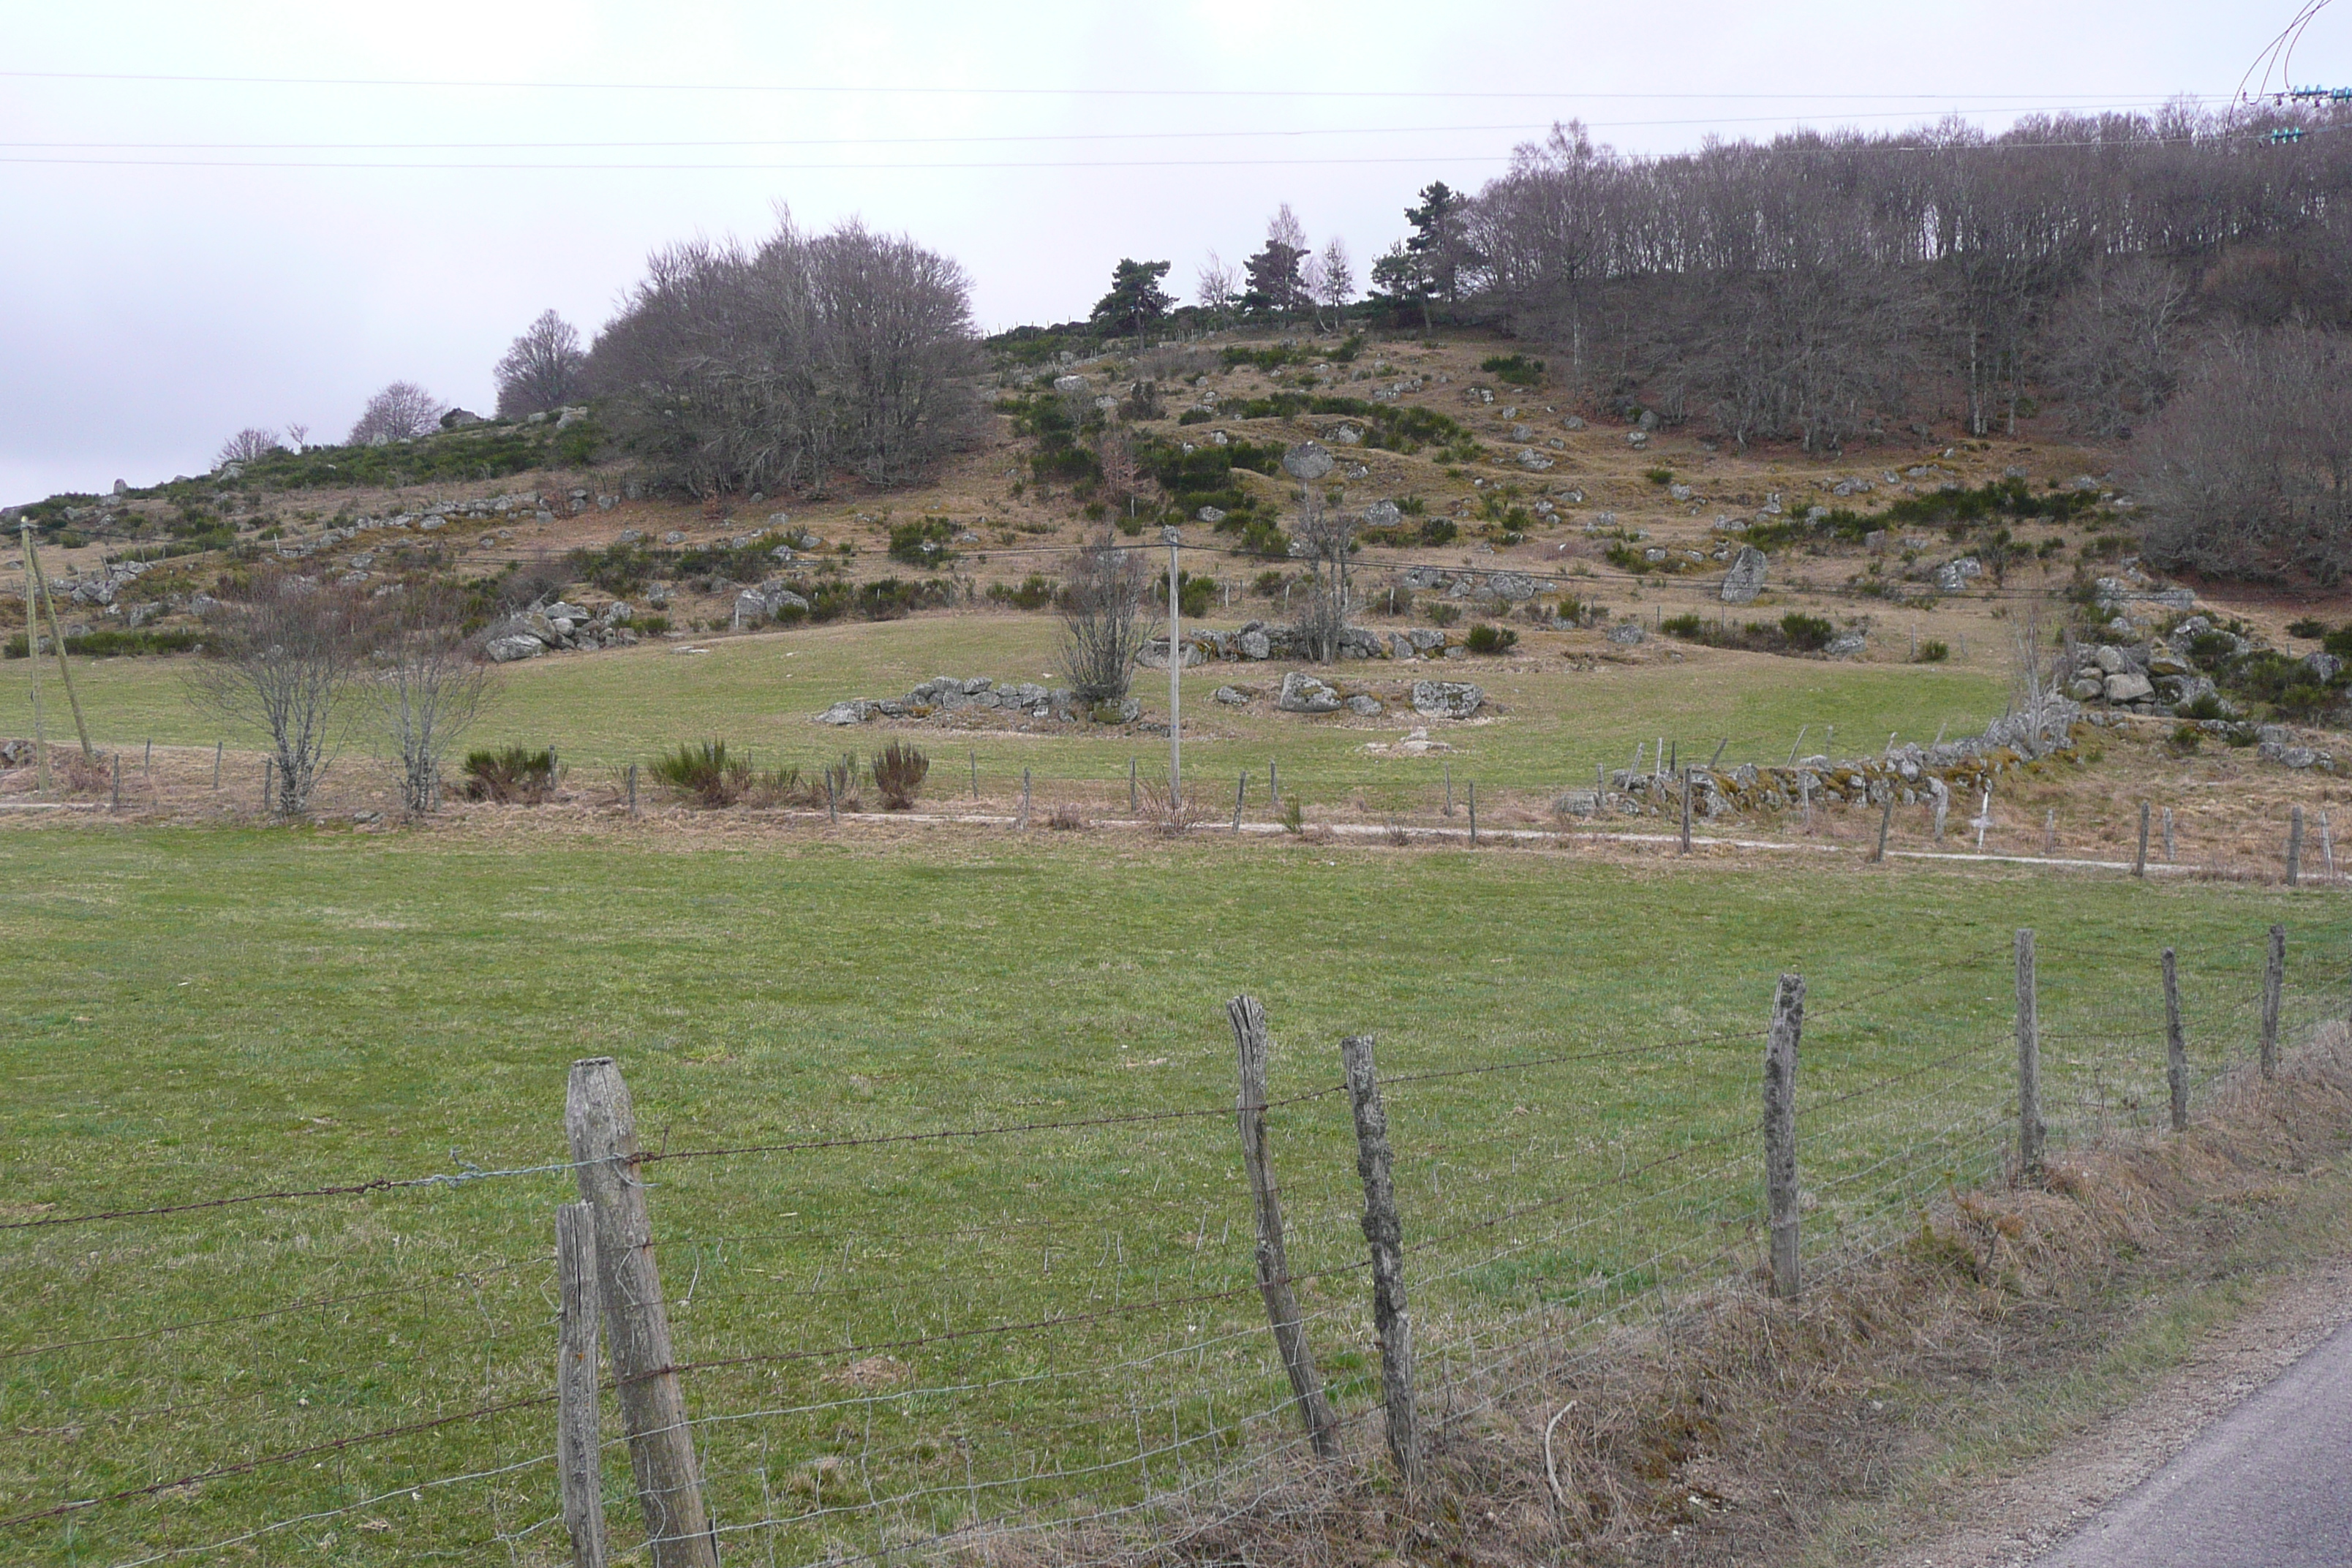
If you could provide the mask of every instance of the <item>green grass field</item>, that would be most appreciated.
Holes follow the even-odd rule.
[[[2161,1111],[2156,949],[2180,946],[2194,1060],[2204,1073],[2250,1048],[2262,929],[2280,919],[2294,932],[2291,1029],[2341,1008],[2345,926],[2326,893],[1922,870],[1870,875],[1591,864],[1571,857],[937,832],[899,843],[652,849],[624,836],[547,833],[467,843],[342,832],[95,828],[10,831],[0,904],[12,957],[0,1121],[8,1223],[365,1179],[560,1163],[567,1065],[591,1054],[622,1061],[649,1149],[684,1152],[1031,1122],[1198,1113],[1055,1131],[669,1161],[646,1168],[680,1355],[686,1392],[730,1560],[810,1563],[992,1517],[1213,1481],[1221,1466],[1289,1430],[1250,1274],[1248,1205],[1234,1151],[1228,996],[1254,993],[1272,1016],[1277,1099],[1328,1088],[1342,1033],[1376,1032],[1390,1096],[1416,1317],[1433,1379],[1493,1363],[1515,1344],[1756,1263],[1758,1039],[1779,971],[1811,984],[1801,1127],[1817,1258],[1899,1235],[1921,1195],[1993,1170],[2009,1111],[2010,931],[2040,928],[2053,1118],[2063,1137]],[[551,1210],[572,1194],[562,1172],[0,1233],[11,1311],[0,1345],[0,1514],[13,1516],[290,1454],[196,1483],[0,1529],[0,1558],[119,1563],[247,1536],[224,1561],[562,1562],[545,1405],[467,1416],[551,1386]],[[1345,1100],[1328,1093],[1276,1110],[1272,1131],[1315,1348],[1345,1411],[1377,1398]],[[638,1518],[617,1446],[606,1454],[607,1513],[625,1543]],[[614,745],[677,731],[648,715],[604,721]],[[647,679],[701,680],[692,661],[648,656]]]
[[[1417,677],[1478,680],[1500,708],[1495,722],[1433,727],[1459,752],[1454,758],[1374,757],[1361,749],[1422,723],[1405,708],[1360,725],[1273,712],[1269,702],[1282,667],[1223,664],[1185,675],[1187,772],[1221,788],[1273,759],[1298,791],[1325,803],[1362,795],[1375,809],[1426,796],[1446,767],[1491,789],[1542,791],[1591,784],[1595,763],[1626,766],[1636,745],[1663,736],[1702,759],[1724,741],[1726,763],[1782,762],[1804,726],[1809,752],[1835,727],[1842,755],[1874,752],[1894,731],[1916,740],[1973,732],[2003,708],[2003,684],[1990,668],[1823,662],[1692,648],[1685,660],[1570,671],[1556,655],[1533,664],[1479,658],[1401,668],[1383,661],[1339,666],[1339,678],[1392,688]],[[701,655],[663,645],[507,666],[503,693],[473,741],[556,745],[577,778],[647,758],[681,742],[720,737],[762,762],[814,767],[844,749],[879,746],[880,725],[843,731],[810,723],[811,716],[844,697],[894,697],[936,674],[1043,680],[1055,668],[1054,624],[1047,617],[975,614],[711,639]],[[977,752],[984,789],[1001,795],[1030,767],[1040,780],[1123,786],[1131,756],[1149,773],[1165,765],[1165,740],[1077,727],[1028,733],[921,729],[939,763],[937,789],[968,787],[967,752]],[[84,702],[100,745],[257,743],[192,705],[174,659],[77,660]],[[0,664],[0,733],[30,733],[26,663]],[[1240,713],[1209,700],[1227,681],[1265,687],[1269,701]],[[1148,721],[1166,721],[1165,673],[1143,671],[1136,687]],[[53,666],[45,687],[53,734],[67,732]],[[347,766],[372,766],[355,752]]]

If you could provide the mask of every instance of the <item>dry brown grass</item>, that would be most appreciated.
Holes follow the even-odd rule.
[[[1407,1499],[1391,1483],[1376,1429],[1357,1429],[1342,1464],[1271,1463],[1222,1496],[1187,1500],[1125,1533],[1097,1526],[979,1540],[968,1554],[996,1568],[1075,1563],[1314,1564],[1441,1560],[1449,1563],[1790,1562],[1810,1551],[1850,1562],[1857,1505],[1876,1514],[1874,1534],[1893,1534],[1880,1508],[1908,1489],[1963,1424],[1953,1411],[2084,1372],[2166,1291],[2231,1267],[2252,1231],[2289,1224],[2300,1202],[2337,1241],[2344,1227],[2326,1165],[2352,1144],[2352,1038],[2335,1024],[2265,1084],[2249,1073],[2225,1081],[2189,1134],[2116,1142],[2052,1161],[2044,1183],[1951,1194],[1904,1243],[1827,1275],[1797,1304],[1769,1300],[1756,1279],[1729,1282],[1649,1324],[1563,1345],[1539,1344],[1503,1378],[1471,1379],[1423,1393],[1424,1406],[1447,1413],[1431,1439],[1427,1489]]]

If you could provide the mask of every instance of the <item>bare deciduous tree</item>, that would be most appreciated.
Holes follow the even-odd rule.
[[[843,467],[877,484],[903,483],[976,433],[977,405],[969,375],[975,352],[968,277],[956,263],[906,238],[877,235],[852,224],[815,237],[795,229],[787,217],[757,250],[701,241],[658,252],[618,317],[601,332],[588,360],[588,387],[608,398],[618,440],[665,479],[704,496],[730,489],[815,492]]]
[[[435,431],[446,406],[416,384],[396,381],[372,396],[347,437],[345,444],[356,446],[413,440]]]
[[[2304,574],[2330,584],[2352,571],[2352,352],[2338,336],[2297,328],[2224,337],[2189,370],[2180,392],[2150,431],[2139,454],[2148,557],[2160,565],[2261,579]]]
[[[438,595],[410,593],[397,596],[376,627],[374,666],[362,690],[375,720],[380,752],[393,772],[405,815],[414,820],[437,808],[442,768],[494,690],[496,678],[465,634],[451,601]]]
[[[1143,550],[1122,548],[1107,529],[1073,553],[1064,563],[1059,651],[1074,691],[1085,702],[1116,701],[1128,695],[1138,654],[1159,627],[1159,616],[1150,595],[1152,575]]]
[[[583,392],[586,358],[578,331],[552,310],[548,310],[514,340],[493,371],[498,392],[497,413],[503,419],[521,419],[530,415],[552,411],[576,400]]]
[[[289,421],[286,427],[286,439],[297,453],[307,449],[310,426],[305,423]]]
[[[1311,574],[1309,591],[1295,625],[1314,658],[1326,664],[1335,661],[1352,605],[1348,570],[1360,521],[1323,497],[1315,484],[1301,486],[1302,516],[1294,536],[1303,550]]]
[[[1211,250],[1196,271],[1196,302],[1221,321],[1229,320],[1239,297],[1239,276],[1237,269],[1223,262],[1216,251]]]
[[[267,734],[276,765],[274,810],[286,816],[305,815],[318,782],[347,732],[353,683],[364,668],[374,626],[368,602],[352,593],[275,567],[257,574],[246,600],[217,605],[207,616],[206,652],[187,672],[194,698],[233,722],[254,726]]]
[[[1335,324],[1339,321],[1341,313],[1353,298],[1356,285],[1349,255],[1343,240],[1336,236],[1329,239],[1317,258],[1316,293],[1318,303],[1330,311]]]
[[[277,433],[262,427],[247,427],[238,431],[225,442],[216,456],[217,464],[250,462],[284,448]]]

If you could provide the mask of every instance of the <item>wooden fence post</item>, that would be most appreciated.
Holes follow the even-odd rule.
[[[608,1057],[574,1061],[569,1083],[565,1123],[579,1190],[593,1211],[600,1300],[616,1392],[643,1511],[653,1568],[718,1568],[718,1549],[706,1512],[694,1444],[678,1377],[662,1288],[653,1253],[644,1183],[636,1173],[637,1142],[633,1106],[616,1063]]]
[[[2178,984],[2175,950],[2168,947],[2162,951],[2161,968],[2167,1022],[2167,1065],[2170,1108],[2170,1128],[2176,1132],[2187,1131],[2189,1086]]]
[[[626,803],[627,816],[634,820],[639,814],[638,791],[638,764],[633,761],[626,769]]]
[[[1389,1447],[1409,1492],[1418,1489],[1423,1476],[1413,1384],[1413,1345],[1402,1272],[1401,1220],[1396,1207],[1387,1123],[1378,1085],[1371,1037],[1348,1037],[1340,1046],[1358,1141],[1358,1168],[1366,1196],[1362,1228],[1370,1248],[1373,1289],[1373,1321],[1381,1352],[1383,1397]]]
[[[2015,976],[2015,1035],[2017,1050],[2020,1173],[2027,1180],[2038,1179],[2042,1174],[2046,1130],[2040,1114],[2038,1002],[2034,931],[2029,928],[2017,930],[2014,940]]]
[[[562,1510],[572,1542],[574,1568],[604,1568],[607,1561],[602,1497],[601,1436],[599,1426],[597,1268],[593,1208],[584,1202],[558,1206],[556,1230],[559,1284],[559,1342],[557,1377],[557,1460]]]
[[[1454,798],[1451,776],[1450,763],[1444,764],[1444,800],[1443,815],[1449,819],[1454,814]]]
[[[216,740],[215,762],[213,784],[213,788],[215,794],[219,791],[221,784],[221,775],[225,742]]]
[[[1139,813],[1139,760],[1131,756],[1129,769],[1129,807],[1131,816]],[[974,798],[977,799],[976,764],[975,759],[974,787]]]
[[[1896,793],[1894,780],[1891,775],[1886,782],[1886,789],[1875,847],[1871,858],[1872,863],[1881,863],[1885,861],[1891,818]]]
[[[1692,771],[1684,769],[1681,781],[1680,838],[1680,854],[1688,855],[1691,849]]]
[[[826,795],[829,824],[838,825],[838,811],[836,781],[835,768],[829,763],[825,770]]]
[[[111,810],[119,812],[121,806],[121,756],[119,750],[113,753],[112,760]]]
[[[2168,807],[2163,810],[2161,818],[2163,855],[2167,864],[2177,864],[2174,812]]]
[[[2279,1024],[2283,995],[2285,946],[2285,930],[2283,924],[2273,924],[2269,929],[2268,954],[2262,1003],[2262,1028],[2260,1059],[2261,1076],[2265,1079],[2274,1078],[2276,1069]]]
[[[1024,829],[1028,825],[1031,809],[1032,782],[1031,769],[1024,767],[1018,822],[1017,826]]]
[[[1468,841],[1473,847],[1478,843],[1478,834],[1475,779],[1467,784]]]
[[[1253,1202],[1256,1237],[1255,1262],[1256,1278],[1276,1345],[1314,1450],[1320,1458],[1335,1458],[1339,1453],[1337,1426],[1309,1349],[1287,1270],[1286,1235],[1277,1186],[1271,1172],[1265,1121],[1268,1040],[1263,1007],[1253,998],[1240,995],[1227,1004],[1227,1015],[1236,1040],[1239,1089],[1237,1113],[1244,1165]]]
[[[1800,1247],[1800,1196],[1795,1134],[1795,1087],[1801,1032],[1805,984],[1801,975],[1783,973],[1779,981],[1768,1038],[1763,1080],[1765,1164],[1772,1293],[1781,1300],[1795,1300],[1801,1292]]]
[[[2046,810],[2045,816],[2042,853],[2045,858],[2056,854],[2056,841],[2055,814],[2054,807]]]
[[[2286,854],[2285,885],[2292,887],[2299,885],[2300,865],[2304,835],[2304,809],[2299,804],[2292,807]]]
[[[1269,790],[1271,805],[1278,810],[1281,805],[1278,773],[1278,761],[1269,758]]]
[[[2150,805],[2144,799],[2139,805],[2137,845],[2132,876],[2140,879],[2145,879],[2150,825]]]
[[[1233,831],[1237,834],[1241,831],[1243,808],[1246,781],[1246,772],[1238,775],[1232,826]]]

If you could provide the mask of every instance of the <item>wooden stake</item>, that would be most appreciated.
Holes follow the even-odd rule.
[[[1269,758],[1269,782],[1270,802],[1275,808],[1279,809],[1281,804],[1278,776],[1278,762]]]
[[[121,806],[121,757],[119,751],[112,755],[111,810],[119,812]]]
[[[1795,1090],[1806,984],[1801,975],[1783,973],[1779,981],[1768,1039],[1763,1078],[1765,1159],[1772,1292],[1778,1299],[1795,1300],[1801,1289],[1800,1261],[1800,1196],[1795,1134]]]
[[[2278,1054],[2278,1036],[2283,994],[2285,945],[2284,925],[2275,923],[2269,927],[2268,959],[2265,971],[2262,1006],[2262,1028],[2259,1072],[2263,1079],[2275,1077]]]
[[[2134,878],[2144,879],[2149,838],[2150,815],[2150,804],[2144,800],[2139,805],[2137,845],[2133,870]]]
[[[638,816],[638,764],[633,761],[626,769],[626,807],[628,816],[633,819]]]
[[[2038,1180],[2043,1172],[2045,1130],[2039,1110],[2039,1061],[2038,991],[2035,966],[2034,931],[2029,928],[2017,931],[2014,937],[2016,1011],[2015,1030],[2019,1094],[2019,1136],[2020,1173],[2025,1180]]]
[[[2161,968],[2167,1022],[2168,1079],[2170,1102],[2170,1127],[2176,1132],[2187,1131],[2189,1086],[2178,985],[2175,949],[2168,947],[2162,951]]]
[[[2301,856],[2304,835],[2304,809],[2299,804],[2292,807],[2286,854],[2285,883],[2290,887],[2299,886]]]
[[[613,1058],[575,1060],[570,1078],[564,1122],[582,1198],[593,1207],[600,1300],[615,1386],[643,1512],[652,1568],[718,1568],[718,1549],[705,1509],[699,1472],[654,1253],[631,1099]]]
[[[1713,772],[1719,763],[1724,752],[1727,747],[1728,740],[1727,736],[1721,739],[1706,767],[1708,771]]]
[[[1139,813],[1139,760],[1131,756],[1129,769],[1129,800],[1131,815]],[[974,786],[974,798],[977,800],[976,765],[975,760]]]
[[[1449,763],[1444,764],[1444,815],[1450,819],[1454,813],[1454,799],[1450,766]]]
[[[1467,783],[1468,838],[1471,846],[1475,847],[1478,841],[1478,833],[1475,800],[1475,785],[1474,780]]]
[[[1240,995],[1227,1004],[1227,1015],[1236,1040],[1239,1085],[1237,1113],[1244,1161],[1252,1197],[1256,1236],[1255,1272],[1275,1340],[1312,1446],[1318,1458],[1336,1458],[1339,1453],[1338,1428],[1308,1345],[1287,1270],[1286,1234],[1277,1187],[1271,1171],[1265,1120],[1268,1038],[1263,1007],[1253,998]]]
[[[829,822],[835,826],[838,822],[837,785],[834,768],[829,763],[825,770],[826,792]]]
[[[53,595],[49,592],[40,568],[30,526],[25,525],[21,536],[29,580],[41,604],[45,606],[62,679],[75,723],[80,748],[85,760],[95,761],[95,756],[73,681],[66,642],[58,616]],[[28,641],[28,657],[34,651]],[[28,622],[28,638],[32,628]]]
[[[1383,1398],[1389,1447],[1409,1493],[1420,1488],[1422,1468],[1413,1381],[1414,1351],[1402,1264],[1402,1228],[1394,1194],[1388,1127],[1378,1085],[1371,1037],[1349,1037],[1341,1041],[1342,1062],[1352,1107],[1358,1144],[1358,1170],[1366,1194],[1362,1227],[1370,1250],[1373,1289],[1373,1321],[1381,1353]]]
[[[2055,856],[2056,851],[2056,837],[2054,808],[2049,808],[2045,814],[2045,825],[2042,854],[2046,857]]]
[[[1031,808],[1032,788],[1031,769],[1024,767],[1018,822],[1019,827],[1025,828],[1028,825]],[[1171,794],[1173,787],[1171,780]]]
[[[602,1497],[601,1436],[599,1427],[597,1269],[593,1210],[584,1201],[558,1206],[556,1234],[559,1288],[559,1342],[557,1373],[557,1460],[562,1511],[572,1541],[573,1568],[604,1568],[607,1561]]]
[[[2175,816],[2172,808],[2163,808],[2161,819],[2163,854],[2167,864],[2176,864]]]
[[[1887,781],[1875,848],[1871,858],[1873,863],[1881,863],[1885,861],[1892,813],[1895,797],[1895,784],[1891,776]]]
[[[1241,830],[1243,806],[1247,775],[1245,772],[1238,775],[1232,826],[1234,833],[1238,834]]]
[[[1686,856],[1691,850],[1692,772],[1685,769],[1682,778],[1682,794],[1680,817],[1680,853]]]
[[[213,788],[215,794],[220,790],[222,763],[226,742],[216,741],[215,773],[213,783]]]

